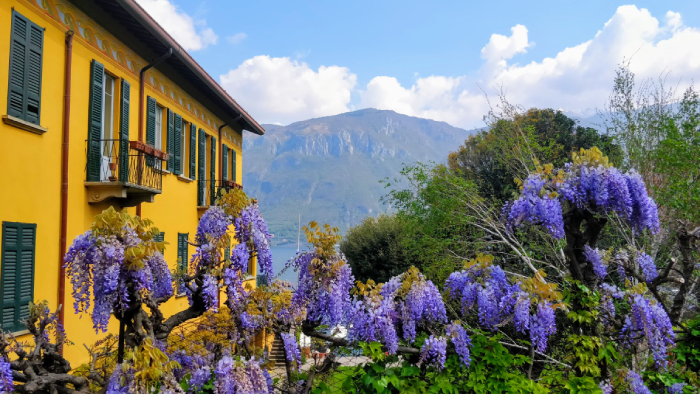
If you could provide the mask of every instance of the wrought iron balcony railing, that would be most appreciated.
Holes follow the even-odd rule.
[[[198,180],[198,192],[197,205],[200,207],[210,206],[215,204],[217,198],[219,198],[224,192],[228,192],[234,189],[242,189],[242,186],[230,180]]]
[[[143,201],[148,201],[155,194],[160,194],[162,189],[162,171],[166,155],[140,142],[116,139],[108,140],[94,140],[88,139],[86,143],[87,164],[86,169],[86,186],[101,190],[111,189],[109,193],[103,193],[102,198],[93,197],[93,201],[100,201],[108,197],[125,198],[140,194]]]

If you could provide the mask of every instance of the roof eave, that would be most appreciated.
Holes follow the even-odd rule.
[[[115,0],[119,5],[147,29],[164,45],[173,48],[176,53],[172,56],[177,56],[187,67],[221,99],[236,112],[241,115],[244,129],[259,135],[264,135],[265,131],[263,127],[254,119],[190,56],[145,10],[133,0]]]

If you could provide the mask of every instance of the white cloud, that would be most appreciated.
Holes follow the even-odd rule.
[[[137,0],[140,6],[144,8],[185,50],[195,51],[208,47],[206,46],[216,44],[218,37],[211,28],[206,27],[206,21],[196,21],[169,0]]]
[[[337,114],[348,111],[352,92],[356,83],[356,75],[351,73],[347,68],[335,66],[321,66],[316,72],[303,62],[293,61],[289,58],[272,58],[268,56],[257,56],[244,62],[237,68],[220,77],[220,82],[227,92],[239,101],[258,121],[266,123],[279,122],[285,124],[304,119]]]
[[[233,44],[237,44],[244,40],[248,36],[244,33],[238,33],[234,35],[227,37],[227,41]]]
[[[510,37],[498,34],[492,34],[488,43],[481,51],[482,58],[494,63],[503,60],[510,59],[518,53],[525,53],[529,47],[535,44],[528,42],[528,29],[523,25],[519,24],[511,28],[512,33]]]
[[[363,88],[355,89],[355,75],[345,68],[336,66],[322,67],[316,72],[303,63],[293,62],[286,58],[255,57],[221,78],[225,88],[257,117],[264,121],[276,121],[287,123],[315,116],[336,114],[354,108],[368,108],[390,109],[404,114],[446,121],[454,125],[467,128],[483,126],[482,116],[488,111],[488,103],[480,87],[492,95],[500,86],[506,91],[509,101],[528,107],[562,108],[583,114],[590,114],[594,108],[602,108],[611,90],[616,68],[625,59],[632,58],[631,67],[638,79],[657,78],[666,72],[668,83],[683,89],[695,79],[700,79],[700,29],[684,25],[681,14],[669,10],[660,21],[647,10],[631,6],[621,6],[591,39],[560,51],[556,55],[526,64],[519,64],[516,57],[532,46],[525,26],[517,25],[512,28],[510,37],[493,34],[480,53],[484,61],[481,68],[465,75],[417,77],[410,88],[403,86],[393,76],[376,76]],[[359,105],[351,105],[352,92],[359,93]]]

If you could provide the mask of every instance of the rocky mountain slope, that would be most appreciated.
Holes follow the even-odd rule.
[[[287,126],[265,125],[266,134],[261,137],[246,132],[244,140],[243,184],[248,195],[257,197],[276,244],[296,243],[297,221],[300,213],[302,225],[312,220],[339,227],[342,232],[355,225],[368,215],[375,215],[387,209],[379,200],[386,192],[380,180],[397,176],[405,164],[416,162],[444,162],[449,152],[456,149],[472,132],[453,127],[445,123],[398,114],[392,111],[367,109],[343,114],[293,123]]]

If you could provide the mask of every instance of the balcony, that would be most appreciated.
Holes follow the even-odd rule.
[[[168,156],[140,142],[117,139],[113,140],[86,140],[86,146],[87,164],[85,185],[88,190],[88,203],[97,203],[109,199],[115,199],[123,207],[132,207],[145,202],[153,202],[155,194],[162,194],[162,174],[163,162]]]
[[[197,204],[199,209],[205,209],[215,204],[217,198],[221,196],[224,192],[228,192],[234,189],[243,189],[242,186],[230,180],[198,180],[197,190],[198,190]]]

